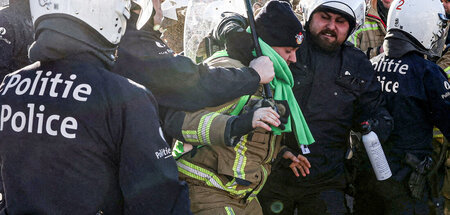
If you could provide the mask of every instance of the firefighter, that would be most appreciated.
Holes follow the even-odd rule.
[[[274,90],[275,105],[280,112],[275,112],[270,105],[271,101],[261,99],[262,87],[252,96],[245,96],[216,107],[204,109],[193,113],[186,113],[178,138],[195,146],[192,150],[180,157],[177,162],[180,173],[180,178],[188,182],[190,191],[191,209],[194,214],[262,214],[261,208],[256,197],[271,171],[271,162],[277,160],[287,160],[290,165],[290,173],[295,177],[306,176],[310,165],[303,155],[295,155],[280,145],[282,132],[291,131],[297,134],[300,142],[304,144],[309,144],[313,142],[312,138],[291,90],[292,82],[291,75],[288,65],[296,62],[295,52],[302,43],[304,38],[302,26],[294,14],[289,4],[281,1],[269,1],[255,18],[256,31],[260,38],[261,47],[264,55],[269,56],[274,63],[276,78],[272,83]],[[236,67],[241,67],[255,58],[252,54],[252,49],[242,49],[237,45],[227,47],[226,51],[217,52],[206,61],[210,65],[216,65]],[[240,32],[242,40],[238,39],[227,41],[236,44],[251,42],[251,35],[246,32]]]

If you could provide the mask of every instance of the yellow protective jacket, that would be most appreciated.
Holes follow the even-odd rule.
[[[377,11],[377,1],[372,1],[372,6],[369,10],[364,23],[363,26],[353,33],[347,40],[354,44],[358,48],[362,50],[369,58],[369,59],[378,55],[379,54],[379,47],[382,46],[386,33],[386,25],[381,19]]]
[[[272,134],[272,133],[260,128],[255,129],[251,133],[241,137],[241,138],[235,147],[226,145],[226,125],[229,119],[236,116],[229,115],[234,109],[240,99],[237,99],[217,107],[206,108],[199,111],[186,114],[182,127],[183,138],[189,143],[193,145],[199,146],[189,153],[186,153],[177,160],[178,169],[180,173],[180,178],[191,184],[201,185],[213,187],[227,192],[233,196],[239,198],[246,198],[247,201],[254,199],[261,189],[270,173],[271,164],[280,150],[281,136]],[[221,57],[210,60],[208,59],[206,63],[212,66],[233,67],[240,67],[244,66],[239,61],[226,57]],[[261,99],[262,87],[249,99]]]
[[[447,51],[437,62],[438,65],[444,70],[446,74],[448,79],[450,80],[450,51]]]

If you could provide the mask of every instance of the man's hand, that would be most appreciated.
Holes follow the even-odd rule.
[[[266,84],[273,80],[274,76],[275,76],[273,64],[269,57],[265,56],[262,56],[255,59],[250,62],[250,67],[256,70],[256,71],[259,75],[261,80],[260,79],[260,84]]]
[[[255,111],[253,115],[252,122],[252,127],[255,128],[260,127],[268,131],[271,131],[271,127],[267,124],[270,124],[276,127],[278,127],[281,123],[279,119],[280,115],[270,107],[265,107],[267,108],[260,108]]]
[[[292,162],[289,166],[292,170],[296,177],[299,177],[298,169],[301,173],[303,177],[310,173],[308,169],[312,167],[307,159],[307,158],[299,154],[297,157],[291,152],[290,151],[286,151],[283,155],[283,158],[292,160]]]

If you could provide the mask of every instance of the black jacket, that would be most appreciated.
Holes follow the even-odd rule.
[[[423,160],[426,155],[430,156],[433,151],[432,141],[433,131],[433,126],[437,126],[446,138],[450,138],[450,85],[441,68],[431,61],[424,59],[424,54],[422,50],[417,49],[415,43],[404,36],[401,32],[396,31],[394,32],[389,32],[384,44],[385,52],[371,60],[375,69],[378,81],[381,86],[387,102],[387,108],[394,118],[395,123],[393,131],[389,138],[383,146],[395,180],[405,180],[411,171],[408,165],[404,164],[404,158],[406,153],[410,153],[416,156],[418,159]]]
[[[388,137],[391,127],[391,118],[384,106],[385,104],[377,81],[372,66],[363,53],[359,50],[346,43],[333,53],[326,53],[314,45],[311,40],[307,40],[297,52],[297,63],[291,66],[295,84],[293,90],[308,125],[316,142],[301,151],[292,134],[286,138],[286,143],[290,148],[307,157],[311,164],[310,176],[296,178],[288,167],[282,169],[286,176],[290,178],[291,183],[301,186],[319,189],[334,188],[345,188],[344,167],[344,158],[347,147],[347,139],[350,129],[359,130],[361,122],[370,119],[378,121],[378,125],[374,129],[381,140]]]
[[[248,94],[253,94],[258,88],[260,79],[258,74],[251,68],[213,68],[202,64],[198,65],[188,58],[180,55],[174,55],[173,51],[160,39],[160,33],[153,30],[150,26],[146,26],[142,29],[138,31],[135,27],[135,21],[129,20],[126,33],[119,46],[118,59],[112,71],[139,83],[151,90],[160,105],[166,107],[178,110],[193,111],[209,106],[217,106],[240,96]]]
[[[172,157],[169,145],[164,140],[158,118],[158,112],[156,100],[146,88],[110,72],[111,56],[114,46],[101,37],[85,31],[90,28],[81,22],[73,21],[65,17],[50,17],[42,20],[37,28],[37,39],[30,51],[30,58],[39,62],[7,75],[0,89],[0,110],[5,114],[1,117],[0,143],[1,174],[5,191],[6,207],[2,212],[9,214],[95,214],[100,211],[104,214],[190,214],[187,184],[179,181],[176,163]]]
[[[0,130],[0,155],[2,162],[1,174],[3,178],[6,195],[6,210],[8,214],[94,214],[99,211],[109,214],[172,214],[175,207],[181,207],[189,201],[186,184],[178,182],[178,174],[175,162],[171,155],[169,146],[162,137],[158,117],[157,104],[151,93],[141,86],[130,83],[127,79],[111,73],[100,63],[85,53],[53,62],[35,63],[30,67],[7,76],[0,95],[3,114],[3,123]],[[186,207],[181,212],[187,214],[190,208]],[[28,83],[32,81],[33,85],[19,83]]]
[[[4,76],[9,73],[30,64],[27,54],[29,45],[33,42],[33,30],[28,1],[12,1],[9,6],[1,10],[0,11],[0,80],[3,80]]]

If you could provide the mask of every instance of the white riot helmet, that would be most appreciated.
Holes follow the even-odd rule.
[[[354,22],[354,26],[353,29],[349,29],[349,35],[361,26],[364,22],[365,18],[366,4],[365,0],[301,0],[300,3],[303,13],[304,21],[303,25],[306,26],[306,22],[309,22],[312,15],[318,8],[327,8],[334,11],[341,13],[347,16],[352,18]]]
[[[387,32],[394,29],[402,31],[412,36],[428,50],[432,49],[439,39],[444,37],[447,24],[447,20],[444,8],[440,0],[411,0],[407,1],[403,0],[394,0],[390,7],[387,19]]]
[[[30,0],[30,10],[34,26],[39,22],[41,17],[51,15],[51,16],[56,15],[70,16],[82,21],[94,29],[112,44],[118,44],[126,29],[126,21],[129,17],[131,4],[130,0]]]
[[[133,3],[137,4],[140,8],[141,10],[136,24],[136,28],[139,30],[144,26],[151,17],[153,12],[153,5],[152,0],[132,0]]]

